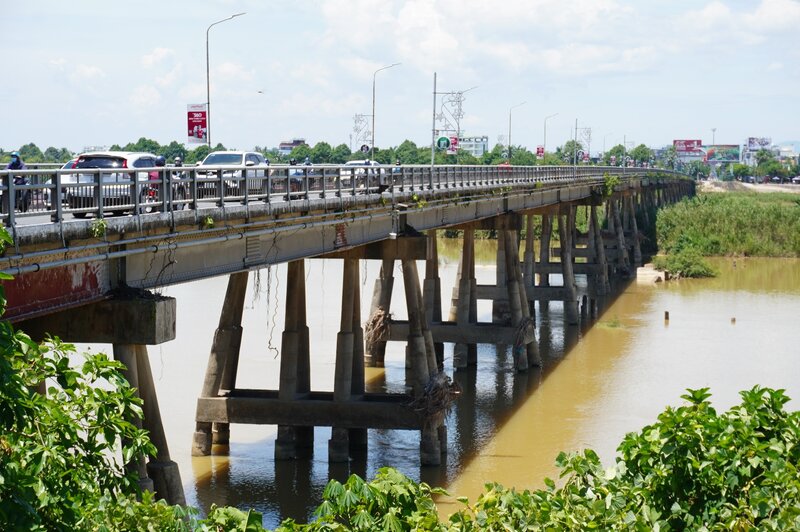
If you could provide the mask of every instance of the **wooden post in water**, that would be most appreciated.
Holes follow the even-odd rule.
[[[385,313],[389,313],[394,280],[394,259],[383,259],[379,277],[375,282],[371,304],[370,317],[379,309]],[[386,340],[374,342],[367,353],[365,362],[368,366],[375,367],[383,367],[385,358]]]
[[[564,313],[567,325],[577,325],[579,321],[577,298],[577,292],[575,282],[573,263],[573,257],[572,226],[575,222],[574,207],[567,207],[568,211],[567,215],[561,214],[558,217],[558,223],[560,243],[560,254],[562,269],[562,274],[565,292],[564,301]]]
[[[355,336],[353,332],[355,296],[356,287],[358,283],[358,259],[344,258],[344,264],[340,331],[337,336],[334,382],[333,401],[340,403],[350,401],[353,383],[353,364]],[[329,462],[345,462],[349,460],[349,429],[333,426],[328,446],[329,456]]]
[[[247,285],[248,272],[239,272],[230,275],[227,289],[219,322],[212,345],[203,386],[200,397],[217,397],[228,386],[232,386],[232,382],[235,378],[241,342],[242,332],[241,322]],[[212,423],[197,422],[193,441],[192,452],[193,456],[203,456],[211,453],[212,438]],[[228,435],[228,424],[217,424],[214,428]]]
[[[306,293],[304,259],[287,263],[287,292],[284,331],[282,337],[279,392],[278,396],[281,401],[294,401],[300,395],[310,392],[310,350],[306,317]],[[276,460],[298,458],[298,447],[307,450],[313,446],[313,427],[299,427],[279,425],[274,454]]]

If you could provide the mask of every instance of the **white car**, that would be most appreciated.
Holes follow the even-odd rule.
[[[106,151],[102,152],[88,152],[79,155],[72,166],[72,170],[91,170],[84,173],[78,172],[63,176],[62,183],[67,205],[71,209],[96,208],[97,184],[102,184],[103,211],[119,212],[132,209],[131,205],[134,201],[131,192],[134,188],[140,189],[140,202],[145,203],[149,200],[147,187],[134,187],[135,183],[159,178],[158,171],[154,170],[157,156],[151,153],[143,152]],[[84,218],[89,212],[76,212],[72,215],[77,218]],[[140,167],[143,171],[132,171]]]
[[[246,179],[248,194],[265,194],[267,179],[269,172],[269,163],[261,153],[245,151],[216,151],[208,154],[198,166],[198,177],[209,178],[198,183],[199,194],[201,197],[216,196],[217,188],[217,183],[215,179],[220,173],[223,180],[223,196],[240,196],[244,194],[241,185],[241,180]],[[204,172],[203,167],[211,167]]]
[[[379,187],[381,192],[386,188],[385,183],[385,177],[386,171],[377,161],[368,160],[359,160],[349,161],[344,164],[340,171],[342,187],[347,188],[352,187],[351,177],[355,179],[355,184],[357,188],[365,187]]]

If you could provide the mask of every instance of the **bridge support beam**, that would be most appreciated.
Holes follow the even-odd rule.
[[[241,324],[247,285],[248,273],[244,271],[230,275],[218,326],[214,336],[200,398],[217,397],[234,388],[242,334]],[[211,454],[212,443],[227,443],[229,435],[229,424],[223,423],[215,424],[197,421],[193,441],[192,452],[193,456],[203,456]],[[199,401],[196,419],[203,417]],[[222,434],[214,437],[212,430]]]
[[[541,230],[542,231],[540,243],[540,262],[547,265],[550,261],[550,247],[552,231],[552,216],[549,214],[542,215]],[[540,275],[540,286],[545,287],[550,286],[549,273],[543,271]]]
[[[442,319],[441,284],[439,275],[438,262],[438,255],[437,234],[436,230],[431,230],[427,232],[427,245],[425,278],[423,286],[423,296],[425,312],[425,318],[426,324],[429,330],[432,323],[440,323]],[[436,342],[434,345],[438,372],[443,369],[444,346],[442,342]]]
[[[394,281],[394,271],[395,258],[383,258],[379,276],[375,282],[371,304],[370,312],[370,316],[375,316],[378,312],[387,316],[389,312]],[[385,358],[386,339],[379,339],[369,345],[366,355],[365,363],[369,366],[374,367],[383,367]]]
[[[589,231],[593,235],[592,242],[593,240],[595,261],[598,265],[600,269],[599,273],[595,276],[596,282],[595,295],[607,295],[610,291],[610,287],[607,262],[604,241],[598,220],[596,206],[592,205],[590,209]]]

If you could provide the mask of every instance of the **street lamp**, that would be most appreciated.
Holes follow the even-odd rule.
[[[715,133],[717,128],[715,127],[713,128],[711,128],[712,134],[712,145],[715,145]]]
[[[512,149],[511,138],[511,111],[515,108],[525,105],[526,101],[524,101],[510,107],[509,110],[509,123],[508,146],[508,156],[509,164],[511,161],[511,153]]]
[[[556,114],[549,115],[544,118],[544,125],[543,144],[543,148],[545,155],[546,153],[546,134],[547,120],[558,115],[558,113],[554,113]]]
[[[382,67],[378,69],[373,73],[372,96],[372,136],[370,154],[370,159],[374,161],[375,130],[375,103],[376,81],[376,74],[380,71],[388,69],[401,64],[402,63],[395,63],[390,65]]]
[[[211,148],[210,133],[210,77],[209,54],[209,32],[212,27],[216,25],[247,13],[241,12],[230,16],[226,18],[213,23],[208,26],[206,33],[206,50],[207,98],[206,138],[208,147]]]

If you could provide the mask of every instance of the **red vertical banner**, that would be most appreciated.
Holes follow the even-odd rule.
[[[205,143],[207,132],[207,104],[188,104],[187,109],[188,143]]]

